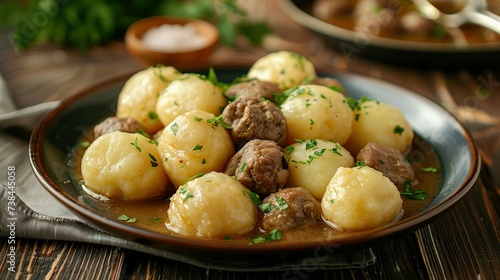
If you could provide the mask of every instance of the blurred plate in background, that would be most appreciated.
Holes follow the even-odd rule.
[[[327,22],[312,15],[311,10],[314,4],[320,0],[311,1],[301,0],[281,0],[283,9],[291,18],[312,31],[321,35],[327,43],[343,54],[348,62],[355,57],[361,57],[378,60],[383,62],[420,67],[440,67],[444,68],[455,67],[500,66],[500,41],[496,40],[489,42],[468,44],[463,46],[452,43],[434,41],[415,41],[402,38],[394,38],[371,35],[365,32],[356,31]],[[468,29],[477,28],[473,26],[467,26]]]

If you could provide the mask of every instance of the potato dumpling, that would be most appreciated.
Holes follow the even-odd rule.
[[[251,200],[245,187],[229,176],[222,173],[212,172],[194,179],[181,186],[171,198],[170,202],[170,206],[167,212],[169,220],[166,225],[168,229],[183,235],[212,238],[222,238],[226,236],[241,234],[251,231],[255,226],[257,219],[257,209]]]
[[[223,108],[227,103],[221,88],[213,84],[204,76],[191,73],[183,75],[169,84],[160,95],[156,108],[156,110],[161,121],[165,126],[178,116],[193,109],[199,109],[217,115],[221,114]]]
[[[367,230],[382,226],[396,219],[402,210],[402,200],[399,192],[396,186],[386,177],[381,173],[370,167],[365,166],[363,167],[340,167],[329,183],[321,202],[323,217],[340,229],[348,231]]]
[[[90,190],[96,193],[112,199],[117,199],[138,200],[158,196],[166,193],[169,181],[167,176],[160,163],[161,158],[158,152],[156,145],[149,139],[139,134],[135,134],[124,132],[116,131],[102,135],[95,140],[84,153],[81,165],[81,171],[84,181],[85,186]]]
[[[275,83],[283,90],[285,90],[298,85],[305,80],[311,80],[316,78],[316,72],[313,63],[305,57],[299,54],[287,51],[277,51],[279,52],[274,52],[260,58],[254,63],[247,74],[248,78],[255,78],[259,80]]]
[[[351,135],[353,116],[352,111],[347,102],[345,97],[340,93],[327,87],[318,85],[304,85],[296,88],[291,91],[288,97],[280,106],[287,123],[287,144],[295,143],[295,139],[321,139],[338,143],[342,146]]]
[[[194,110],[183,114],[174,119],[163,131],[158,141],[158,147],[165,170],[174,186],[177,187],[183,184],[192,177],[200,173],[207,173],[211,171],[223,171],[230,158],[234,155],[235,151],[234,146],[228,133],[222,126],[220,118],[216,118],[213,114],[200,110]]]
[[[153,134],[160,130],[164,126],[159,120],[156,111],[156,105],[160,92],[169,84],[171,80],[182,74],[173,67],[157,66],[159,67],[151,67],[138,72],[129,78],[121,91],[118,99],[117,112],[117,117],[130,117],[134,118],[144,126],[148,133]]]
[[[364,146],[370,142],[378,143],[398,150],[403,154],[407,154],[411,147],[414,135],[412,128],[401,111],[397,108],[389,104],[373,100],[367,100],[359,103],[353,110],[354,120],[352,126],[352,132],[350,138],[344,145],[353,155],[357,155]]]
[[[313,194],[316,199],[321,200],[325,191],[326,187],[339,167],[350,167],[354,166],[354,159],[347,150],[337,143],[322,140],[310,139],[309,140],[290,145],[285,150],[289,158],[288,164],[289,178],[286,183],[286,187],[303,187]]]

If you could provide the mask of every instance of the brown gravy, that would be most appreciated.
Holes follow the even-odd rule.
[[[135,218],[135,222],[129,224],[133,226],[168,235],[177,235],[166,228],[165,223],[168,218],[167,213],[169,205],[168,196],[159,198],[139,201],[109,200],[100,200],[92,197],[82,189],[82,185],[83,179],[80,170],[80,163],[86,147],[78,146],[74,148],[72,156],[72,163],[71,177],[73,184],[80,188],[78,191],[89,200],[93,202],[99,211],[117,219],[121,214],[131,218]],[[413,190],[424,190],[429,196],[423,200],[414,200],[403,198],[403,206],[404,212],[403,219],[413,216],[427,207],[438,193],[442,184],[443,174],[441,173],[442,167],[437,154],[430,144],[416,134],[408,157],[415,171],[419,183]],[[316,240],[320,241],[331,240],[352,234],[353,233],[338,231],[329,226],[325,222],[319,221],[317,223],[290,231],[284,232],[282,236],[282,241],[292,241]],[[251,243],[251,239],[259,235],[265,235],[256,227],[252,232],[239,236],[229,236],[230,240]],[[434,173],[423,172],[418,169],[424,167],[433,167],[437,168],[438,172]],[[83,142],[92,140],[88,135],[81,138],[82,143]],[[120,221],[126,223],[126,221]]]
[[[448,43],[453,44],[457,42],[450,34],[446,33],[443,28],[438,28],[431,32],[411,32],[405,31],[398,27],[400,21],[403,15],[407,13],[416,11],[416,8],[411,0],[400,0],[396,1],[388,0],[387,5],[391,8],[387,14],[390,20],[382,22],[378,24],[379,32],[375,36],[406,41],[430,43]],[[492,31],[480,26],[472,24],[466,24],[460,27],[468,44],[493,43],[500,43],[500,35]],[[357,27],[355,18],[353,14],[354,8],[361,0],[349,0],[349,8],[343,10],[332,16],[320,19],[335,26],[345,29],[355,31]],[[451,14],[460,10],[462,8],[456,2],[444,0],[433,0],[432,3],[440,10],[446,13]],[[490,10],[496,14],[500,14],[500,4],[495,1],[487,0]],[[316,17],[311,6],[305,7],[305,11],[311,15]]]

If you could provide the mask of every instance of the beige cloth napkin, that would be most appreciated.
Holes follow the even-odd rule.
[[[210,269],[238,271],[274,271],[279,270],[283,271],[296,269],[307,270],[351,268],[359,268],[368,266],[375,262],[375,257],[371,249],[366,249],[332,254],[320,260],[312,258],[300,259],[292,262],[280,263],[261,263],[257,262],[241,263],[216,263],[202,259],[197,259],[164,250],[159,249],[143,244],[122,239],[97,229],[71,212],[48,193],[36,179],[31,168],[29,161],[27,140],[12,136],[4,132],[0,132],[0,172],[6,175],[9,169],[15,168],[15,184],[15,198],[16,204],[14,213],[8,212],[7,201],[13,197],[8,186],[9,177],[1,175],[0,200],[0,237],[8,237],[11,231],[7,226],[10,221],[15,221],[15,238],[27,238],[56,240],[79,241],[97,244],[116,246],[150,254]]]

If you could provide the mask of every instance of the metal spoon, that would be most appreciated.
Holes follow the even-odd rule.
[[[2,77],[0,75],[0,129],[12,127],[21,127],[30,131],[34,128],[42,116],[59,105],[60,101],[45,102],[32,106],[17,110],[13,102],[6,84]]]
[[[412,0],[422,15],[429,19],[437,22],[446,27],[452,28],[456,28],[466,23],[473,23],[487,28],[500,34],[500,16],[489,11],[487,5],[486,0],[468,0],[465,6],[458,12],[451,14],[444,13],[438,9],[428,0]]]

